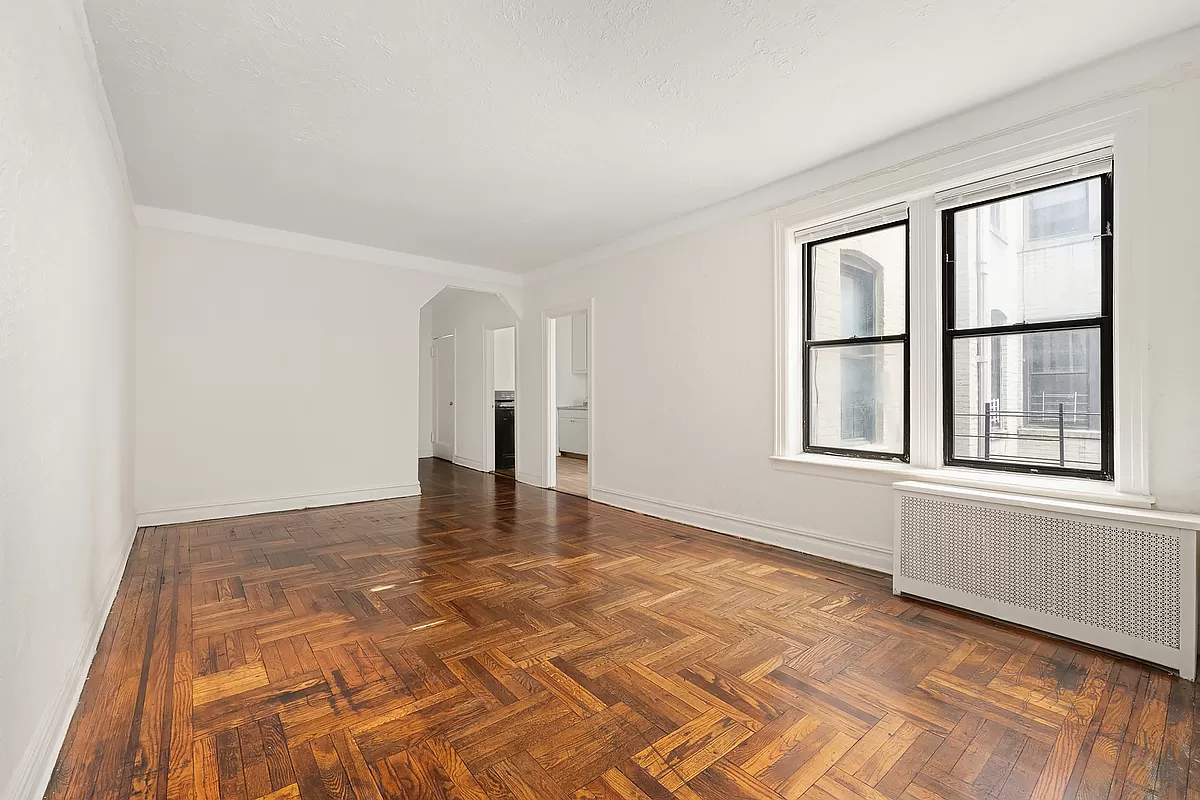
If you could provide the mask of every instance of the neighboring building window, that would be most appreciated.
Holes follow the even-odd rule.
[[[877,301],[876,296],[876,274],[877,266],[866,259],[843,250],[841,257],[841,335],[845,338],[874,335],[876,330]]]
[[[994,233],[1005,237],[1005,206],[1001,203],[996,203],[989,206],[990,218],[990,223]]]
[[[1112,181],[1110,174],[943,211],[945,334],[945,457],[946,464],[1106,479],[1113,475],[1112,368]],[[1006,243],[981,233],[991,227],[997,205],[1025,210],[1026,234]],[[1005,359],[1010,355],[1022,361],[1010,369]]]
[[[1094,411],[1099,409],[1099,376],[1096,368],[1098,340],[1095,330],[1067,330],[1026,337],[1025,365],[1028,371],[1026,405],[1030,413],[1029,424],[1041,427],[1057,427],[1060,423],[1071,429],[1099,430],[1099,420]]]
[[[804,243],[804,310],[803,353],[804,385],[803,445],[804,451],[908,460],[908,338],[907,309],[908,233],[906,221]]]
[[[1087,233],[1091,228],[1089,181],[1066,185],[1028,195],[1026,199],[1028,214],[1028,239],[1032,241],[1065,236],[1076,236]]]
[[[875,443],[878,437],[875,408],[878,391],[876,360],[872,354],[865,354],[854,348],[846,348],[841,357],[841,435],[843,442]],[[876,270],[866,259],[843,251],[841,267],[841,334],[844,339],[874,335],[877,309],[876,290]]]

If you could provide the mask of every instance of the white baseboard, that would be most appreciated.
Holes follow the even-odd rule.
[[[226,518],[273,512],[286,511],[415,496],[421,493],[420,484],[414,483],[338,492],[301,495],[207,505],[190,506],[137,512],[136,521],[138,527],[169,524]]]
[[[825,534],[793,528],[755,519],[644,497],[623,492],[592,487],[592,500],[641,513],[794,551],[891,574],[893,566],[892,548],[851,541]]]
[[[486,467],[483,462],[467,458],[456,454],[451,461],[456,465],[461,466],[474,470],[483,472],[487,471]]]
[[[51,706],[44,713],[3,795],[6,800],[36,800],[44,795],[79,701],[107,619],[117,595],[132,547],[136,529],[122,552],[122,556],[107,580],[104,598],[95,608],[75,656]]]
[[[541,488],[546,488],[543,478],[541,476],[526,472],[518,472],[516,477],[518,482],[529,484]]]
[[[430,458],[435,456],[434,452],[432,448],[420,448],[418,454],[418,458]]]

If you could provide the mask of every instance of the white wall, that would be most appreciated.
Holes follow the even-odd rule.
[[[1150,355],[1149,374],[1151,422],[1150,433],[1150,490],[1157,495],[1161,509],[1200,512],[1200,384],[1200,362],[1195,349],[1200,337],[1200,227],[1196,225],[1200,204],[1200,79],[1159,91],[1150,109],[1148,190],[1154,203],[1146,215],[1148,230],[1144,269],[1151,288],[1149,295]]]
[[[494,336],[494,391],[515,391],[515,377],[516,373],[515,354],[515,327],[496,329]]]
[[[560,406],[581,404],[588,399],[588,377],[586,373],[572,373],[572,348],[575,321],[572,315],[555,319],[556,341],[555,355],[556,371],[556,404]]]
[[[137,239],[136,331],[137,353],[137,512],[142,523],[206,518],[414,494],[418,489],[420,307],[446,284],[446,278],[433,273],[186,232],[141,227]]]
[[[774,447],[774,205],[804,197],[819,205],[823,191],[864,177],[900,181],[926,158],[945,157],[968,145],[979,150],[991,135],[1015,136],[1036,117],[1042,126],[1070,128],[1081,114],[1101,119],[1113,108],[1147,107],[1149,228],[1144,247],[1145,262],[1131,265],[1149,286],[1150,327],[1151,487],[1163,509],[1200,512],[1200,416],[1196,412],[1200,383],[1193,343],[1200,340],[1200,228],[1188,221],[1200,214],[1200,83],[1191,64],[1146,76],[1146,67],[1130,58],[1158,62],[1192,53],[1200,36],[1193,32],[1162,51],[1143,51],[935,125],[694,216],[540,273],[524,297],[527,315],[593,298],[593,445],[590,465],[597,497],[608,502],[890,570],[893,494],[887,483],[849,478],[847,470],[812,475],[777,469],[769,459]],[[520,449],[525,454],[545,453],[536,403],[521,408]],[[542,365],[542,332],[526,326],[519,338],[521,363]],[[526,398],[545,391],[545,375],[529,369],[519,381]],[[523,471],[529,480],[543,480],[544,459],[526,459]],[[1154,89],[1122,89],[1121,81],[1141,81]],[[1091,110],[1079,105],[1080,97],[1102,97]]]
[[[0,36],[0,309],[0,795],[40,798],[79,694],[126,558],[133,531],[132,492],[132,359],[131,328],[133,216],[118,146],[111,130],[82,10],[69,0],[5,3]]]
[[[418,452],[419,457],[433,457],[433,409],[432,404],[433,382],[433,365],[431,348],[432,336],[431,332],[432,318],[432,310],[428,304],[419,309],[419,340],[420,344],[418,356],[419,394],[419,413]]]
[[[486,469],[486,425],[488,416],[494,413],[492,399],[487,397],[484,349],[485,331],[514,326],[518,320],[509,296],[503,302],[496,293],[449,287],[430,301],[428,309],[431,322],[428,340],[422,338],[422,347],[428,350],[433,338],[453,334],[455,338],[455,411],[456,431],[454,461],[460,465],[479,470]],[[421,386],[432,385],[425,377],[432,364],[421,362]]]

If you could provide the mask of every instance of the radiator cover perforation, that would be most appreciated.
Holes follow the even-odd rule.
[[[904,495],[901,499],[901,544],[898,570],[902,576],[1137,638],[1175,649],[1180,649],[1180,540],[1160,532]]]

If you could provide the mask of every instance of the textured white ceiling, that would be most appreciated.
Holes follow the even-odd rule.
[[[1131,45],[1200,22],[1200,2],[1184,0],[590,0],[86,0],[103,75],[126,155],[137,203],[513,271],[535,268],[724,199]]]

